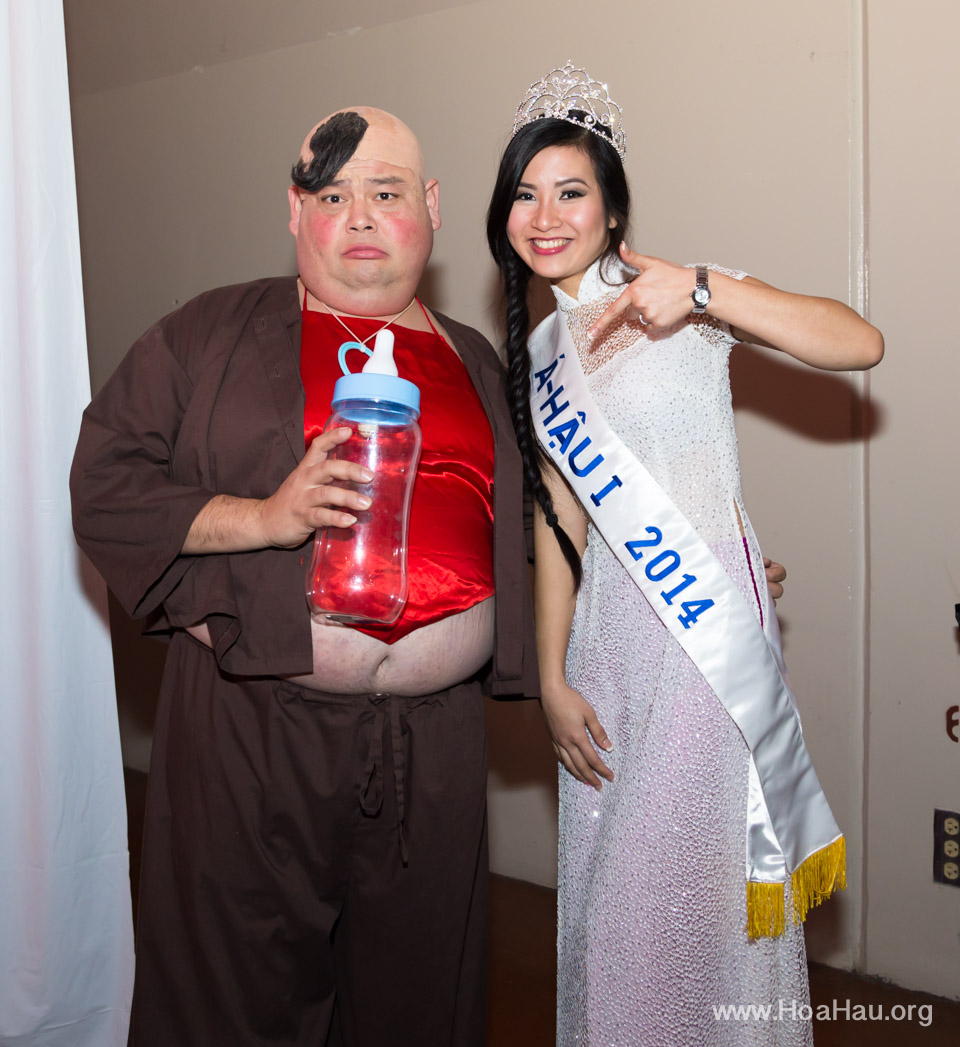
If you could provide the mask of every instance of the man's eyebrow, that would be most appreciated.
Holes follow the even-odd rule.
[[[410,181],[400,176],[379,176],[377,177],[369,177],[364,179],[365,184],[375,186],[398,185],[409,185]],[[324,190],[335,189],[341,189],[351,187],[352,181],[350,178],[344,177],[332,181],[326,184],[323,188]]]

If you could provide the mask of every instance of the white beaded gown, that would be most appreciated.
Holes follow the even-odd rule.
[[[665,628],[599,534],[591,525],[567,659],[567,681],[591,703],[616,747],[607,759],[616,777],[598,793],[560,769],[558,980],[558,1047],[747,1047],[791,1047],[812,1044],[811,1025],[803,1011],[809,1000],[803,930],[790,925],[782,938],[751,941],[746,934],[745,846],[749,752],[740,732],[696,668]],[[670,329],[651,332],[638,323],[620,323],[592,347],[585,332],[620,291],[602,280],[597,263],[584,275],[577,300],[554,288],[558,307],[566,316],[594,401],[610,425],[694,525],[760,617],[771,612],[759,549],[740,500],[739,464],[728,373],[728,355],[735,341],[726,325],[708,316],[691,317]],[[722,1018],[713,1008],[753,1004],[773,1009]],[[616,279],[629,280],[634,274],[617,267]]]

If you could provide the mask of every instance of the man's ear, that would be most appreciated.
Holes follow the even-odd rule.
[[[290,218],[289,227],[290,231],[295,238],[298,234],[299,222],[302,208],[302,198],[299,191],[295,186],[291,185],[288,189],[288,197],[290,208]]]
[[[432,227],[436,232],[441,226],[441,218],[439,208],[439,182],[435,179],[431,179],[425,184],[424,193],[427,206],[431,219]]]

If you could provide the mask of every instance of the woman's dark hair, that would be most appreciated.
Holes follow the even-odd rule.
[[[487,217],[487,241],[504,283],[506,334],[505,347],[508,371],[508,401],[524,467],[525,482],[552,528],[573,576],[575,590],[579,588],[582,575],[580,559],[570,538],[558,523],[549,492],[543,480],[543,469],[553,466],[546,458],[534,434],[529,402],[530,360],[527,345],[530,324],[527,295],[532,272],[511,246],[507,233],[507,223],[524,172],[537,153],[550,146],[575,146],[590,159],[603,201],[606,219],[614,219],[603,261],[617,256],[629,222],[630,198],[622,162],[612,144],[608,144],[594,131],[559,119],[543,118],[526,125],[516,133],[503,154]]]

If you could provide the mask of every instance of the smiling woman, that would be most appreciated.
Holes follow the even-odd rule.
[[[713,1005],[733,999],[762,1003],[807,997],[802,919],[808,908],[844,884],[844,845],[803,745],[792,695],[784,679],[773,604],[763,584],[763,559],[742,502],[728,372],[728,353],[741,338],[780,349],[817,367],[871,367],[883,353],[880,333],[839,302],[788,294],[737,272],[713,266],[688,267],[629,251],[622,242],[630,215],[620,111],[603,85],[570,64],[530,87],[503,158],[488,214],[488,242],[505,281],[510,405],[529,488],[535,496],[535,594],[542,708],[561,764],[557,1044],[630,1043],[704,1045],[719,1042]],[[551,283],[558,310],[530,333],[526,292],[534,274]],[[808,1045],[809,1023],[786,1021],[751,1032],[751,1044]]]

